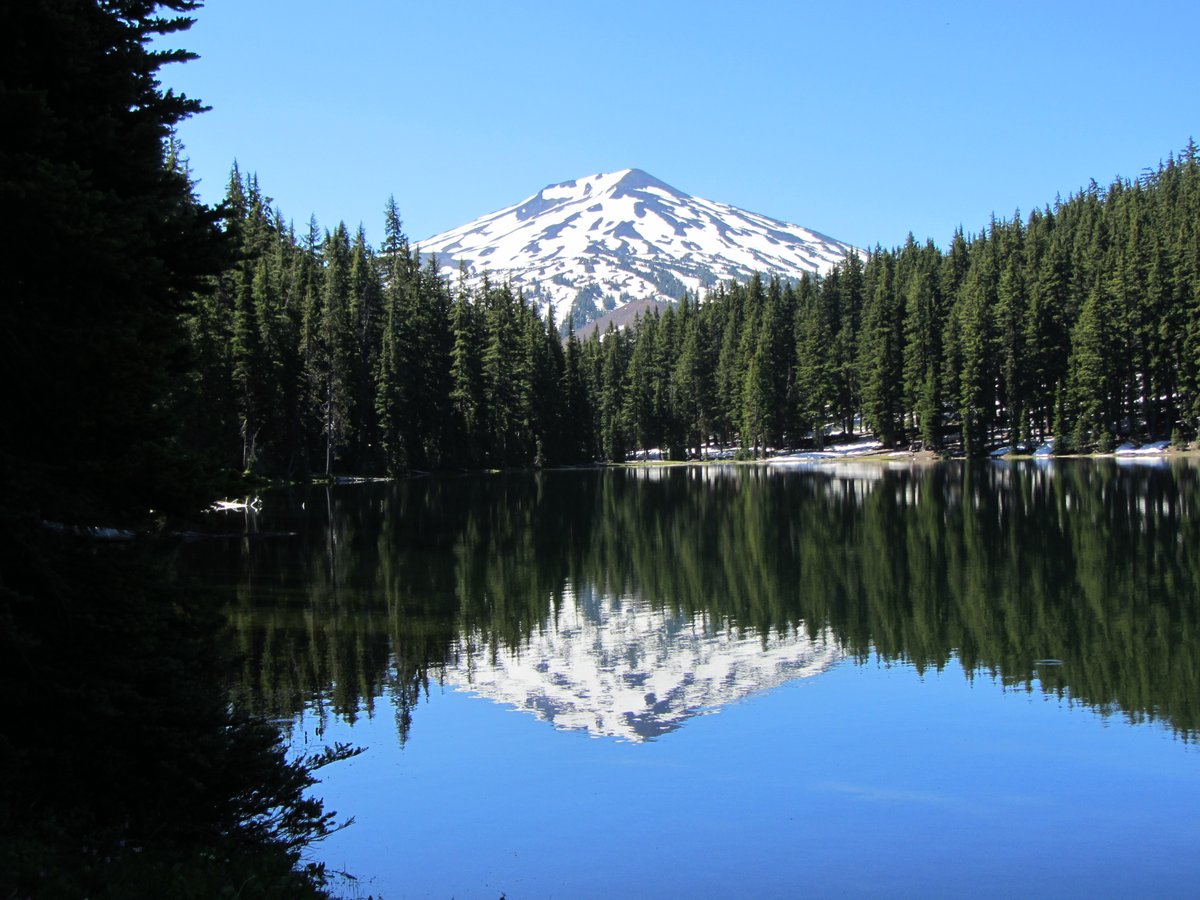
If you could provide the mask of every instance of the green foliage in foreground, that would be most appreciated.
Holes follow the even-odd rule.
[[[0,731],[0,883],[33,896],[217,896],[227,885],[245,896],[316,895],[323,873],[301,867],[301,850],[337,825],[309,793],[315,768],[351,753],[344,747],[315,758],[288,761],[278,728],[230,706],[227,690],[229,663],[216,648],[225,626],[218,612],[165,586],[161,561],[141,547],[94,547],[7,521],[0,549],[0,621],[0,684],[8,710]]]
[[[0,196],[4,210],[4,298],[0,305],[0,379],[6,387],[0,442],[0,691],[7,708],[0,730],[0,897],[320,896],[324,871],[302,865],[301,850],[334,826],[332,818],[308,792],[315,767],[351,752],[337,747],[327,757],[289,762],[278,730],[230,705],[220,617],[169,585],[160,562],[148,547],[107,545],[62,535],[51,525],[134,525],[144,531],[161,530],[159,516],[197,510],[210,496],[204,458],[193,453],[181,422],[194,422],[189,380],[198,377],[184,315],[196,294],[229,263],[230,242],[217,226],[219,215],[194,201],[172,137],[173,126],[200,108],[198,102],[160,89],[158,67],[190,58],[186,52],[153,50],[154,40],[186,29],[195,2],[29,0],[0,6],[5,52],[0,55]]]

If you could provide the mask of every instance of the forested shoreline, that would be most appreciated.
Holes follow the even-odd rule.
[[[234,470],[276,477],[346,474],[395,475],[414,470],[515,467],[614,461],[654,448],[671,459],[698,458],[706,447],[738,448],[745,457],[780,449],[819,448],[831,437],[870,432],[888,446],[909,446],[974,457],[1000,444],[1029,446],[1054,436],[1058,453],[1108,451],[1119,441],[1194,441],[1200,416],[1200,160],[1192,143],[1144,176],[1089,188],[1024,216],[992,221],[976,235],[957,230],[945,252],[930,241],[852,255],[827,274],[787,283],[764,277],[727,285],[580,342],[573,317],[561,330],[506,284],[449,284],[405,237],[395,199],[387,202],[383,245],[373,250],[362,229],[321,231],[314,219],[300,237],[252,177],[233,169],[226,194],[227,231],[242,252],[187,316],[194,357],[194,446]]]

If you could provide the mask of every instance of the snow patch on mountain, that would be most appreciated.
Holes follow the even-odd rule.
[[[544,311],[551,307],[558,323],[572,315],[577,327],[632,300],[675,301],[687,290],[698,296],[725,280],[746,280],[755,272],[796,279],[806,272],[824,273],[856,248],[801,226],[789,224],[725,204],[687,195],[641,170],[627,169],[547,186],[521,202],[420,242],[422,254],[437,258],[443,276],[456,280],[461,265],[465,267],[469,284],[478,284],[486,273],[493,283],[508,280]]]

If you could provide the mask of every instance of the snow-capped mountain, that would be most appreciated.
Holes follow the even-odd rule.
[[[687,195],[640,170],[628,169],[548,186],[522,202],[420,242],[422,254],[437,256],[443,274],[455,280],[461,263],[466,265],[469,281],[477,282],[486,270],[493,282],[508,279],[543,310],[552,305],[557,322],[572,314],[577,326],[633,300],[675,301],[687,290],[700,296],[720,282],[730,279],[746,280],[755,272],[796,279],[806,272],[825,272],[855,248],[801,226],[789,224],[725,204]]]
[[[776,632],[764,636],[755,631],[742,633],[727,623],[654,609],[636,598],[607,595],[591,590],[568,593],[561,609],[553,610],[544,626],[519,649],[497,647],[479,632],[459,638],[455,662],[447,667],[443,677],[447,685],[532,714],[561,730],[585,730],[594,736],[640,743],[673,731],[694,716],[715,712],[724,706],[796,679],[822,674],[845,655],[828,633],[814,638],[802,631]]]

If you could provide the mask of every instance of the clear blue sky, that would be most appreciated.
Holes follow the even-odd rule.
[[[210,0],[191,30],[170,40],[200,54],[200,60],[164,69],[163,82],[212,106],[180,129],[203,200],[218,201],[234,159],[300,228],[314,213],[322,226],[363,224],[377,243],[386,199],[394,193],[414,242],[518,201],[549,183],[629,167],[642,168],[684,191],[794,222],[861,246],[897,246],[909,231],[945,246],[958,224],[978,232],[993,212],[1004,218],[1117,175],[1135,177],[1200,134],[1200,5],[1193,0],[1158,2],[859,2],[562,2],[399,2],[395,0]]]

